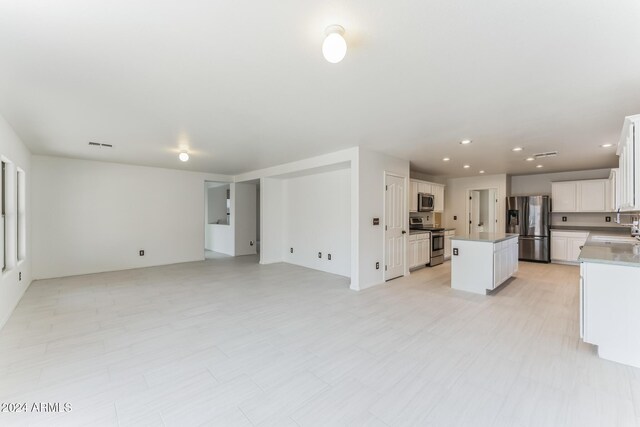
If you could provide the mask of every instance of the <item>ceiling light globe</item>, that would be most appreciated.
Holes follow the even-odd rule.
[[[183,162],[187,162],[189,159],[189,154],[186,152],[181,152],[178,157],[179,157],[179,160]]]
[[[340,26],[335,25],[327,28],[326,33],[327,35],[323,43],[322,48],[323,55],[326,60],[331,63],[338,63],[344,59],[347,51],[347,45],[345,40],[342,35],[344,33],[344,29]]]

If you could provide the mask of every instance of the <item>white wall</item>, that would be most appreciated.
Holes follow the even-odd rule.
[[[205,180],[216,181],[229,180],[227,176],[91,161],[67,159],[33,155],[33,278],[48,278],[201,260],[204,256],[204,237],[203,228],[205,211],[203,189]],[[144,258],[137,255],[140,249],[146,250]]]
[[[6,121],[0,116],[0,155],[14,164],[25,172],[26,194],[26,257],[11,270],[0,274],[0,329],[3,327],[32,280],[32,253],[31,230],[32,212],[33,206],[31,202],[32,186],[32,175],[31,154]],[[22,280],[18,279],[22,272]]]
[[[351,214],[350,169],[344,169],[283,180],[284,190],[284,240],[284,261],[291,263],[349,277],[351,273]],[[318,258],[318,252],[322,252],[322,258]],[[326,259],[330,252],[332,260]],[[294,252],[290,253],[290,248],[294,248]]]
[[[357,282],[352,282],[352,289],[361,290],[384,282],[384,205],[385,197],[384,182],[385,172],[389,172],[406,177],[405,194],[409,192],[409,183],[410,169],[409,162],[369,150],[360,148],[357,168],[359,181],[357,190],[359,211],[357,215],[359,231],[358,240],[358,270],[359,276]],[[405,228],[409,231],[408,196],[405,205],[406,218]],[[374,226],[372,222],[374,217],[380,218],[380,225]],[[405,274],[409,273],[408,263],[405,263]],[[381,268],[376,271],[375,266],[376,262],[380,263]],[[406,247],[408,242],[404,242]]]
[[[231,212],[235,243],[234,248],[234,253],[236,256],[256,254],[256,216],[257,212],[256,203],[256,185],[248,183],[236,183],[232,185],[231,203],[232,202]]]
[[[590,170],[567,172],[538,174],[528,175],[510,176],[511,189],[509,195],[551,195],[551,183],[554,181],[564,181],[590,179],[608,178],[610,173],[610,169],[598,169],[594,170]]]
[[[231,256],[235,256],[235,250],[234,231],[232,225],[220,224],[205,224],[205,249],[217,252]]]
[[[457,234],[468,234],[468,214],[467,210],[468,198],[468,191],[495,188],[497,191],[496,195],[498,200],[496,215],[497,222],[496,231],[499,232],[505,230],[505,214],[506,196],[508,185],[507,175],[502,174],[447,179],[445,194],[445,211],[442,218],[445,227],[455,228]],[[455,215],[458,220],[453,220]]]
[[[227,191],[231,188],[228,184],[207,189],[207,203],[208,207],[207,211],[208,221],[209,224],[224,223],[228,223],[227,208]]]
[[[284,232],[284,216],[282,213],[282,207],[284,203],[284,184],[282,179],[274,178],[260,178],[260,204],[261,208],[260,223],[260,264],[267,264],[281,262],[284,260],[283,238]]]

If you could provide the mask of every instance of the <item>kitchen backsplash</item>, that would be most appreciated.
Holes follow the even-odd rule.
[[[616,217],[615,213],[552,213],[551,218],[551,224],[559,226],[577,226],[620,227],[619,225],[614,222]],[[605,219],[608,217],[610,218],[610,223]],[[566,221],[562,220],[566,217]]]
[[[425,225],[441,226],[441,213],[427,212],[412,212],[409,217],[422,217]]]

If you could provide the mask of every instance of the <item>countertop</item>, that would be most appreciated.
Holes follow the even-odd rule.
[[[591,232],[578,258],[579,262],[588,262],[610,264],[638,267],[640,268],[640,239],[637,244],[596,241],[593,237],[600,236],[605,236],[620,237],[622,233],[595,232]],[[622,236],[630,236],[630,233],[626,233]]]
[[[422,234],[429,233],[432,231],[428,230],[410,230],[409,233],[411,235],[418,234]]]
[[[594,226],[580,226],[558,225],[550,226],[551,230],[566,231],[587,231],[611,233],[623,233],[630,234],[630,228],[621,226],[602,227]]]
[[[474,233],[467,235],[459,235],[451,237],[451,240],[462,241],[474,241],[491,243],[495,243],[506,240],[519,237],[519,235],[514,233],[494,232],[480,232],[478,233]]]

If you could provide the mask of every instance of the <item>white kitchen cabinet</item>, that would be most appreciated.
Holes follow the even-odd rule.
[[[611,211],[611,192],[609,179],[595,179],[591,180],[587,180],[560,182],[552,182],[552,208],[553,212],[607,212]]]
[[[602,358],[633,366],[640,367],[640,305],[640,292],[637,287],[640,282],[640,267],[594,262],[582,262],[580,272],[580,332],[584,342],[598,346],[598,355]]]
[[[607,212],[614,212],[618,210],[620,197],[619,192],[618,180],[619,168],[613,168],[610,172],[608,183],[609,192]]]
[[[417,234],[413,234],[409,236],[409,268],[414,268],[423,267],[430,263],[430,233],[421,233]]]
[[[577,200],[577,185],[576,181],[571,181],[567,182],[552,182],[552,208],[553,212],[576,212],[578,207]]]
[[[432,184],[432,189],[434,197],[434,212],[444,212],[444,185],[436,184]]]
[[[453,250],[458,250],[458,254],[452,256],[451,270],[452,274],[451,283],[452,288],[485,295],[487,291],[495,290],[518,271],[518,235],[511,236],[498,233],[482,233],[488,237],[484,239],[480,238],[476,239],[460,236],[451,238]]]
[[[640,115],[626,117],[618,146],[619,166],[617,177],[617,185],[619,194],[618,207],[623,211],[636,211],[640,209]]]
[[[588,237],[589,232],[571,231],[559,231],[551,230],[551,258],[552,262],[565,263],[577,263],[581,248],[585,243]]]
[[[445,186],[442,184],[432,183],[424,181],[412,179],[410,182],[410,189],[409,193],[410,203],[410,212],[418,212],[418,194],[421,193],[434,194],[434,212],[444,212],[444,196]]]
[[[454,230],[448,230],[450,231],[445,231],[445,238],[444,259],[448,261],[451,257],[451,249],[452,247],[451,238],[456,235]]]

